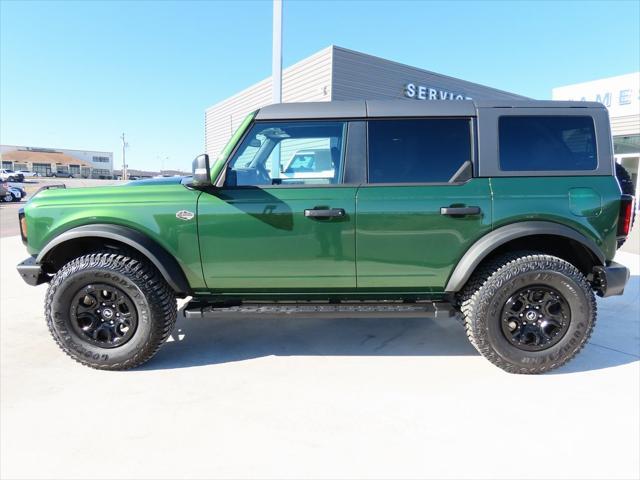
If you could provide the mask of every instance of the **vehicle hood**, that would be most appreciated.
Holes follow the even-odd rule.
[[[179,177],[165,177],[153,178],[137,180],[130,181],[123,185],[130,186],[141,186],[171,184],[178,184],[183,183],[183,180],[193,178],[191,177]]]
[[[169,195],[169,190],[182,189],[190,182],[191,177],[165,177],[139,180],[111,185],[100,186],[65,188],[59,184],[57,188],[44,188],[34,194],[30,201],[41,205],[54,203],[59,204],[74,204],[79,202],[94,203],[123,203],[139,201],[144,201],[145,196],[158,192],[165,192],[164,195]]]

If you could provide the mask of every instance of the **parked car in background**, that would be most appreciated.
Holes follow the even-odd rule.
[[[0,201],[4,202],[8,202],[12,201],[12,197],[10,192],[9,191],[9,187],[8,183],[4,181],[0,183]]]
[[[22,187],[18,185],[9,183],[8,186],[9,194],[10,194],[12,198],[11,199],[12,202],[18,202],[22,200],[26,199],[26,190]]]
[[[23,175],[24,178],[38,177],[41,175],[37,172],[35,172],[27,170],[17,170],[16,173],[19,174]]]
[[[4,181],[13,182],[24,182],[24,176],[22,173],[16,172],[10,169],[0,169],[0,180]]]
[[[294,153],[288,162],[283,166],[280,178],[309,179],[317,179],[317,183],[331,183],[331,179],[335,177],[335,164],[339,163],[340,152],[336,149],[321,148],[319,149],[310,149],[300,150]],[[334,158],[338,159],[337,163]]]

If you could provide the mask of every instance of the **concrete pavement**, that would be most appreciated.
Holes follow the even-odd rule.
[[[155,358],[144,367],[130,372],[101,372],[82,367],[63,355],[50,337],[43,318],[43,297],[47,286],[27,287],[19,278],[13,266],[26,255],[18,237],[0,238],[0,461],[0,478],[508,478],[637,479],[640,475],[640,311],[640,257],[622,252],[617,260],[632,266],[633,278],[624,296],[599,301],[599,319],[591,342],[577,358],[560,370],[541,376],[518,376],[504,373],[475,353],[456,321],[428,319],[313,319],[179,320],[171,338]]]

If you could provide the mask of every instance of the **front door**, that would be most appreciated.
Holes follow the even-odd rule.
[[[232,157],[227,168],[225,185],[200,195],[198,207],[198,221],[201,256],[206,284],[210,290],[222,293],[299,292],[328,292],[354,289],[356,285],[355,264],[355,201],[356,187],[343,184],[345,137],[348,123],[339,121],[293,121],[287,122],[255,122]]]
[[[369,120],[369,181],[359,189],[357,195],[357,264],[359,289],[417,292],[442,292],[457,262],[470,245],[491,229],[491,191],[488,178],[472,178],[472,119],[457,118],[433,119]]]

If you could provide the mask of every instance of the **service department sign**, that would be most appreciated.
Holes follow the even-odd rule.
[[[420,100],[470,100],[470,97],[460,93],[457,93],[442,89],[438,89],[421,85],[417,85],[414,83],[407,83],[404,88],[404,97]]]

